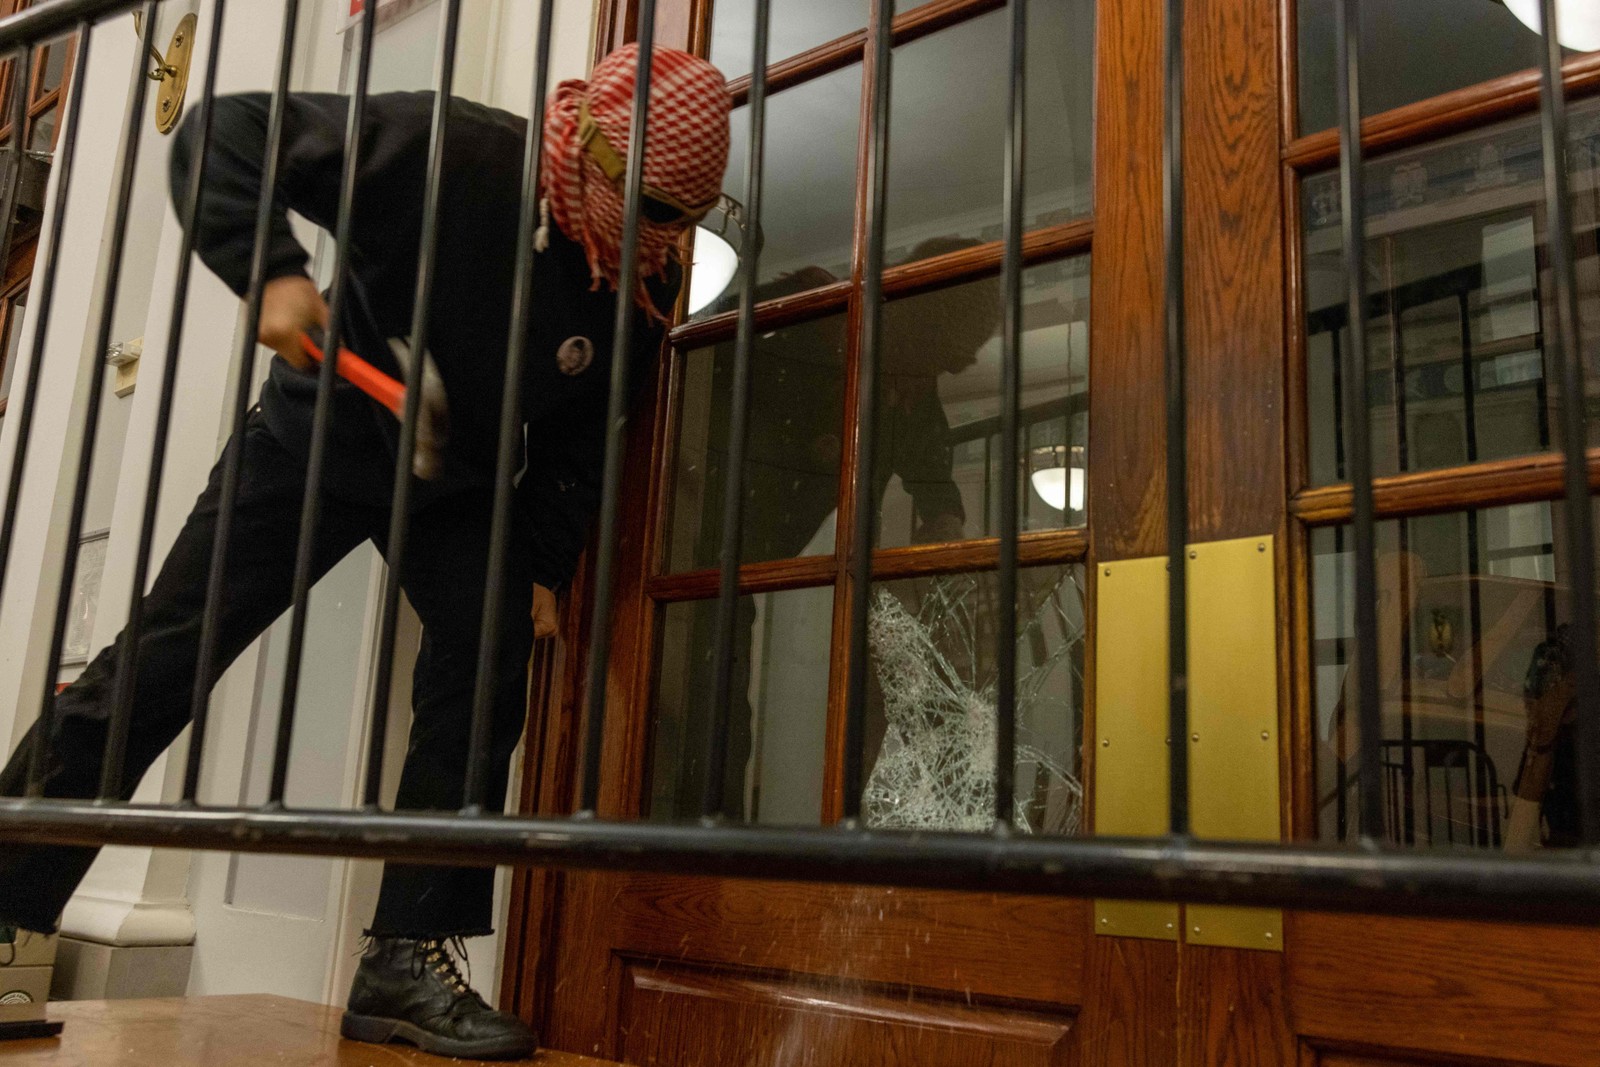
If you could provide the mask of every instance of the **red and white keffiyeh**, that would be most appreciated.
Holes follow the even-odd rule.
[[[611,53],[596,66],[589,81],[570,79],[559,84],[545,117],[542,178],[543,204],[567,235],[584,246],[596,289],[603,282],[618,289],[624,212],[623,196],[579,143],[580,104],[586,103],[593,120],[616,151],[626,158],[630,140],[631,111],[636,82],[638,46],[631,43]],[[722,74],[707,61],[676,49],[656,47],[653,57],[643,182],[689,205],[714,199],[721,190],[729,148],[728,117],[731,103]],[[642,282],[646,278],[663,274],[684,226],[662,225],[640,217],[637,301],[658,320],[666,317],[653,304]]]

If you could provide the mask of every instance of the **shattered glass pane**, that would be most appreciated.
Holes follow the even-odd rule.
[[[864,819],[869,826],[979,831],[991,828],[994,816],[996,706],[995,695],[996,573],[941,575],[879,584],[874,588],[868,633],[872,663],[865,766],[870,768],[863,800]],[[1062,835],[1077,834],[1082,818],[1081,753],[1085,632],[1082,566],[1027,568],[1019,572],[1017,661],[1015,828],[1023,832]]]

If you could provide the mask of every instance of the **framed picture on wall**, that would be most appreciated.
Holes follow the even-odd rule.
[[[109,540],[109,529],[83,535],[81,539],[72,596],[67,619],[62,649],[61,668],[87,663]]]

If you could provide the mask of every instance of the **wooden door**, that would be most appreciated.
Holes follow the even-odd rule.
[[[873,688],[867,746],[866,820],[879,825],[987,826],[981,755],[960,730],[992,674],[998,492],[997,449],[1001,161],[1008,12],[993,2],[945,2],[902,5],[892,27],[869,26],[869,4],[776,5],[753,420],[738,643],[741,665],[724,802],[731,818],[768,824],[828,824],[841,817],[847,634],[847,536],[855,507],[875,507]],[[1121,1061],[1125,1047],[1171,1061],[1174,946],[1096,939],[1087,901],[714,880],[683,874],[531,876],[518,884],[522,963],[510,976],[512,1003],[542,1022],[548,1045],[644,1064],[767,1063],[1067,1064]],[[1114,293],[1154,255],[1155,224],[1119,190],[1132,166],[1143,189],[1157,182],[1159,122],[1136,131],[1095,111],[1095,97],[1159,117],[1155,56],[1103,43],[1151,35],[1153,6],[1066,0],[1033,6],[1024,391],[1022,666],[1034,697],[1020,714],[1019,815],[1031,833],[1083,833],[1089,826],[1083,741],[1088,704],[1091,514],[1084,499],[1098,493],[1091,435],[1104,361],[1142,347]],[[707,710],[734,292],[679,324],[654,392],[651,431],[632,438],[629,515],[616,626],[602,806],[606,815],[666,820],[698,816]],[[857,367],[872,39],[894,33],[892,141],[877,476],[870,501],[855,499]],[[569,809],[575,677],[589,620],[570,617],[573,644],[552,656],[532,809]],[[663,4],[660,39],[696,47],[729,73],[741,104],[747,81],[750,4]],[[918,671],[938,721],[913,723],[892,671]],[[914,746],[960,763],[940,783],[916,776]],[[741,199],[745,113],[737,110],[727,192]],[[631,10],[618,4],[602,28],[609,45],[631,36]]]
[[[1573,844],[1572,711],[1563,680],[1569,654],[1562,629],[1575,591],[1570,585],[1556,444],[1563,399],[1553,360],[1555,327],[1534,70],[1540,40],[1508,9],[1378,4],[1390,21],[1366,33],[1370,119],[1367,124],[1370,317],[1369,385],[1377,475],[1385,821],[1378,834],[1398,846],[1530,851]],[[1600,1063],[1600,933],[1525,925],[1301,915],[1289,916],[1282,996],[1301,1065]],[[1295,712],[1302,726],[1293,826],[1299,837],[1347,841],[1361,830],[1348,794],[1355,732],[1344,711],[1348,646],[1349,494],[1344,488],[1335,365],[1347,336],[1336,226],[1331,64],[1313,57],[1332,48],[1332,14],[1304,0],[1285,8],[1298,94],[1284,94],[1285,237],[1290,254],[1290,528],[1295,560]],[[1600,54],[1569,51],[1570,177],[1587,384],[1582,406],[1593,412],[1600,278],[1596,257]],[[1400,54],[1458,57],[1456,62],[1395,64]]]
[[[1054,1064],[1541,1065],[1600,1063],[1600,934],[1522,926],[1287,913],[1278,952],[1096,935],[1089,902],[720,881],[682,875],[529,875],[518,880],[508,998],[559,1048],[643,1064]],[[1525,155],[1536,94],[1513,13],[1368,1],[1398,19],[1369,42],[1375,304],[1371,363],[1385,597],[1378,641],[1386,672],[1386,834],[1411,846],[1561,846],[1565,765],[1546,759],[1538,797],[1521,767],[1533,719],[1562,746],[1562,706],[1530,716],[1529,667],[1564,618],[1558,460],[1548,452],[1558,407],[1546,352],[1550,307],[1545,221]],[[765,822],[829,822],[839,817],[847,578],[844,536],[859,505],[880,509],[873,569],[885,621],[943,651],[929,608],[968,619],[981,637],[996,556],[985,359],[879,385],[909,441],[943,440],[950,454],[894,471],[866,502],[853,497],[864,89],[872,84],[866,5],[813,5],[783,32],[778,3],[768,167],[804,189],[785,202],[771,179],[758,357],[756,462],[788,480],[752,503],[742,565],[745,713],[723,798],[738,817]],[[1341,337],[1332,131],[1329,5],[1309,0],[1194,0],[1187,8],[1185,94],[1190,540],[1273,536],[1276,552],[1283,836],[1305,840],[1358,833],[1344,797],[1355,747],[1341,708],[1347,648],[1348,487],[1342,487],[1335,352]],[[1102,0],[1093,6],[1093,56],[1051,66],[1061,107],[1074,100],[1070,70],[1094,70],[1092,203],[1069,203],[1082,148],[1070,146],[1029,179],[1058,198],[1029,221],[1025,377],[1024,612],[1045,609],[1021,663],[1060,671],[1025,779],[1044,786],[1018,804],[1043,832],[1090,832],[1094,745],[1094,612],[1099,564],[1163,554],[1160,3]],[[604,814],[679,819],[698,810],[696,707],[706,703],[720,448],[731,313],[716,306],[679,324],[629,459],[630,506],[610,689]],[[1001,251],[981,207],[916,215],[916,196],[952,173],[937,150],[960,150],[962,120],[985,123],[966,63],[983,59],[980,20],[999,18],[1000,4],[941,0],[902,7],[895,21],[893,171],[885,336],[923,336],[925,351],[974,324]],[[569,607],[568,643],[547,653],[526,809],[571,811],[580,668],[589,620]],[[1600,336],[1595,230],[1600,56],[1569,58],[1585,336]],[[664,4],[658,30],[738,72],[749,4]],[[893,697],[878,686],[865,766],[892,765]],[[1033,37],[1058,60],[1084,39],[1083,26],[1044,23]],[[602,41],[631,37],[630,8],[606,8]],[[939,515],[947,472],[962,504],[958,525]],[[1054,514],[1032,475],[1061,468]],[[954,95],[915,81],[919,66],[962,88]],[[948,672],[969,681],[985,669],[978,656]],[[1454,63],[1398,62],[1408,57],[1451,51]],[[948,428],[915,421],[933,400]]]

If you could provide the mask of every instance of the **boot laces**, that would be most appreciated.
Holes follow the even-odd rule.
[[[415,942],[412,964],[412,978],[419,978],[429,969],[449,988],[459,995],[473,998],[481,1002],[481,997],[471,988],[470,971],[470,961],[463,939],[458,936],[447,939],[421,939]],[[457,963],[457,957],[467,965],[467,973],[463,975]]]

